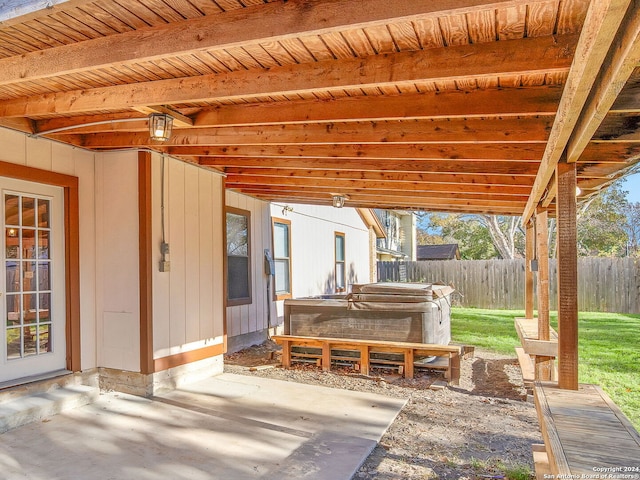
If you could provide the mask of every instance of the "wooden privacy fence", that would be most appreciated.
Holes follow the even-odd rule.
[[[468,260],[404,262],[378,262],[378,281],[402,281],[453,284],[460,295],[454,295],[455,304],[467,307],[494,309],[524,309],[525,259],[514,260]],[[578,288],[579,310],[640,314],[640,259],[585,257],[578,259]],[[550,259],[550,309],[557,310],[557,263],[555,259]]]

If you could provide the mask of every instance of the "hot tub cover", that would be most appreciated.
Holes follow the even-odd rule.
[[[424,312],[434,308],[434,304],[439,308],[433,297],[443,298],[453,293],[453,288],[449,286],[420,283],[373,283],[369,284],[357,284],[352,287],[353,292],[347,296],[349,310],[385,310],[389,309],[418,312]]]

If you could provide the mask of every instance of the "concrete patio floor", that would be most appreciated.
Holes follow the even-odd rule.
[[[333,480],[350,479],[404,405],[405,401],[368,393],[355,392],[227,373],[148,399],[114,392],[101,395],[97,402],[0,435],[0,477],[7,480],[20,479],[181,480],[296,479]]]

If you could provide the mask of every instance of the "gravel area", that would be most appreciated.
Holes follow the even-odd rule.
[[[432,383],[442,379],[440,373],[418,370],[414,379],[406,380],[393,371],[388,369],[372,370],[371,376],[364,377],[348,367],[334,369],[330,372],[324,372],[314,365],[300,364],[289,370],[280,367],[278,346],[269,341],[225,357],[225,371],[229,372],[380,394],[398,398],[408,398],[407,403],[372,453],[353,478],[369,480],[414,479],[506,479],[519,480],[533,477],[531,444],[542,442],[534,405],[526,400],[526,393],[516,358],[475,350],[475,356],[462,360],[460,385],[433,390]]]

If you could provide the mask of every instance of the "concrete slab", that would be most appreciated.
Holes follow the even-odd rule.
[[[229,374],[224,374],[148,399],[117,393],[104,394],[94,403],[0,435],[0,476],[6,480],[21,479],[180,480],[298,479],[331,480],[349,479],[375,446],[406,401],[373,394],[340,390],[268,379]]]

